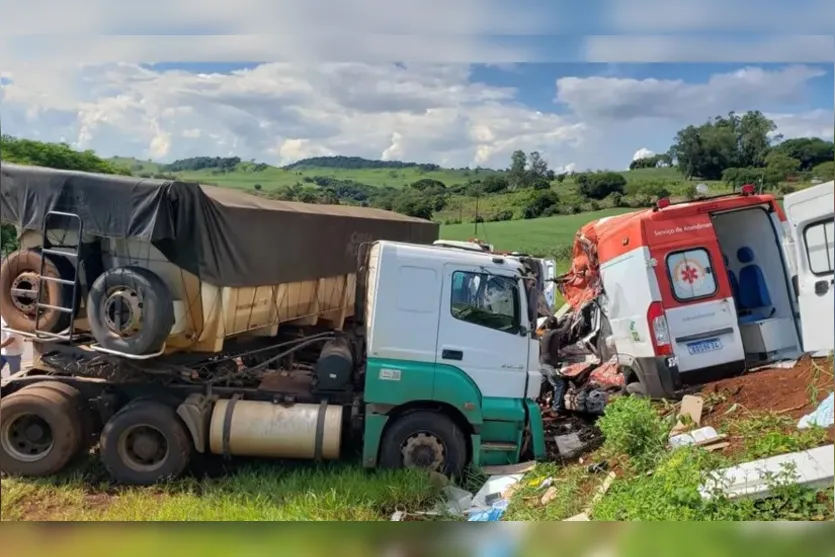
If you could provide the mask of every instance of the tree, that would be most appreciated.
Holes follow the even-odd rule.
[[[534,190],[548,190],[551,188],[550,184],[547,180],[543,179],[539,179],[533,182],[532,186]]]
[[[438,180],[425,178],[417,181],[411,184],[410,183],[410,187],[415,190],[423,192],[424,191],[446,191],[446,185],[442,182]]]
[[[511,186],[516,189],[524,187],[526,181],[527,157],[525,153],[519,149],[513,152],[511,159],[511,165],[508,174],[508,179]]]
[[[796,174],[799,170],[802,162],[781,152],[773,151],[767,155],[765,159],[767,171],[772,174],[777,181],[783,181],[787,178]]]
[[[528,172],[529,176],[529,183],[541,179],[545,179],[548,171],[548,167],[547,162],[543,159],[538,151],[532,151],[528,157],[529,163],[528,162],[529,168]]]
[[[800,161],[800,170],[807,171],[821,164],[835,160],[835,143],[818,138],[798,138],[787,140],[777,145],[773,148],[774,152],[781,153]]]
[[[413,194],[407,194],[396,199],[393,208],[397,212],[411,216],[428,220],[432,218],[434,206],[431,199],[421,196]]]
[[[3,134],[0,138],[0,154],[3,160],[7,162],[28,165],[32,165],[67,170],[73,170],[109,174],[130,175],[129,168],[118,167],[110,162],[100,158],[91,149],[81,152],[74,150],[68,145],[64,143],[52,143],[23,139],[19,139]],[[10,225],[1,225],[0,230],[0,250],[4,253],[17,249],[17,234],[14,227]]]
[[[678,132],[668,154],[671,160],[675,161],[679,169],[687,178],[696,177],[713,180],[721,178],[724,169],[733,168],[760,167],[765,166],[765,158],[769,151],[772,138],[771,134],[776,130],[776,124],[758,111],[750,111],[741,117],[733,112],[726,117],[717,117],[699,126],[690,125]]]

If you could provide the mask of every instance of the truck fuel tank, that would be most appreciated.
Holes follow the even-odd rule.
[[[291,404],[276,404],[269,402],[222,399],[216,402],[211,416],[209,438],[211,453],[258,457],[337,460],[340,455],[343,418],[343,407],[336,405],[295,403]]]

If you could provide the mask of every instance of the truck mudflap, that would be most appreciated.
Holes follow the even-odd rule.
[[[629,369],[633,373],[639,384],[640,393],[654,399],[674,399],[682,387],[682,383],[677,364],[674,358],[666,357],[635,357],[627,355],[618,354],[618,365]],[[628,382],[626,391],[630,391],[630,386]]]

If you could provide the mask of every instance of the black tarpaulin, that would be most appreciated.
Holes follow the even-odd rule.
[[[333,205],[319,205],[271,200],[231,189],[180,182],[78,172],[2,163],[0,167],[0,219],[23,229],[42,230],[45,214],[50,211],[74,212],[82,218],[85,233],[103,237],[140,239],[151,242],[173,263],[212,284],[237,287],[265,285],[313,279],[355,272],[359,244],[381,239],[431,245],[438,238],[439,224],[379,209]]]

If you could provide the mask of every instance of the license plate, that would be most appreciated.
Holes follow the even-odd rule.
[[[712,339],[703,341],[691,343],[687,345],[688,350],[691,355],[696,355],[716,351],[722,349],[722,342],[718,339]]]

